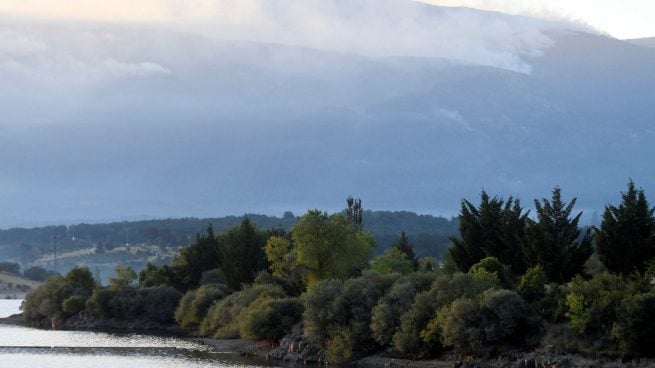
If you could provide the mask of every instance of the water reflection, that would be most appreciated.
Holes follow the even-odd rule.
[[[131,367],[148,368],[173,367],[178,368],[229,367],[279,367],[256,360],[241,357],[235,354],[215,353],[206,345],[178,338],[137,334],[118,334],[71,331],[46,331],[8,325],[0,325],[0,367],[38,368],[66,367],[75,368],[127,368]],[[17,312],[20,301],[0,300],[0,316],[5,317]]]

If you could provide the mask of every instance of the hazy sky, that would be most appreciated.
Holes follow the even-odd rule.
[[[437,5],[464,6],[501,11],[516,14],[525,14],[551,18],[561,18],[574,19],[588,24],[619,38],[631,38],[655,36],[655,23],[651,20],[655,12],[655,0],[547,0],[423,0]],[[71,0],[64,1],[41,0],[1,0],[0,5],[0,14],[12,16],[16,15],[33,17],[112,21],[153,21],[157,22],[182,21],[210,19],[221,11],[216,9],[214,0]],[[243,16],[248,18],[247,9],[243,9]],[[233,0],[235,4],[241,5],[238,0]]]

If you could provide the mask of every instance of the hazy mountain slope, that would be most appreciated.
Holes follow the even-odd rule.
[[[456,214],[461,197],[475,199],[483,187],[492,193],[519,195],[527,203],[535,197],[547,196],[554,185],[562,185],[565,195],[579,195],[581,208],[596,209],[616,199],[629,176],[647,189],[655,187],[655,179],[645,158],[653,156],[655,50],[597,35],[530,25],[518,31],[510,26],[531,24],[529,20],[491,13],[420,7],[451,18],[420,17],[421,26],[435,20],[466,20],[475,26],[465,40],[466,58],[451,50],[435,53],[456,58],[419,57],[388,39],[391,55],[329,50],[272,43],[220,39],[152,27],[95,25],[47,25],[48,43],[28,42],[2,54],[0,99],[4,114],[0,119],[0,224],[4,226],[120,219],[193,216],[208,217],[247,212],[277,214],[290,209],[299,214],[311,207],[338,211],[342,199],[350,194],[363,197],[368,209],[409,209],[423,213]],[[506,64],[481,60],[506,54],[530,68],[508,68]],[[44,31],[24,26],[37,41]],[[347,28],[348,19],[335,23]],[[447,37],[431,39],[448,43]],[[505,37],[517,33],[518,40]]]
[[[626,40],[626,41],[636,45],[650,47],[655,47],[655,37],[651,37],[653,38],[646,38],[634,39]]]

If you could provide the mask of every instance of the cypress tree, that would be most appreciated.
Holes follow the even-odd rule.
[[[655,208],[650,208],[643,189],[636,190],[634,182],[629,180],[627,192],[622,193],[622,203],[618,206],[607,205],[602,218],[601,228],[597,232],[597,250],[600,260],[610,271],[625,275],[636,271],[644,273],[647,263],[655,257],[655,246],[654,231],[655,221],[654,214]]]
[[[577,199],[573,198],[569,204],[562,201],[560,187],[555,187],[551,199],[534,200],[537,214],[537,222],[529,220],[529,225],[526,231],[526,240],[524,250],[527,264],[531,266],[541,266],[549,281],[561,283],[567,282],[576,275],[582,273],[584,265],[593,252],[591,237],[591,230],[587,230],[581,238],[581,231],[578,227],[582,212],[578,213],[574,218],[570,217]]]
[[[510,267],[514,273],[521,274],[527,269],[522,257],[521,245],[527,223],[527,213],[523,213],[520,202],[511,197],[506,201],[496,197],[490,198],[487,193],[483,190],[479,207],[475,206],[467,200],[463,200],[459,217],[460,223],[460,238],[450,238],[454,245],[448,250],[460,271],[466,272],[475,264],[487,257],[494,257]]]

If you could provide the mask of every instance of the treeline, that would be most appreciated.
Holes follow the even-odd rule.
[[[20,228],[0,230],[0,253],[10,258],[16,257],[25,263],[29,263],[43,254],[52,253],[56,244],[59,252],[92,247],[107,250],[127,244],[136,244],[157,245],[161,247],[180,247],[188,244],[195,239],[196,234],[204,232],[209,223],[216,231],[220,232],[239,225],[245,217],[262,229],[283,229],[287,231],[297,223],[298,219],[293,213],[287,212],[281,217],[258,215],[233,216],[201,219],[193,218],[139,221],[102,224],[83,224],[68,226],[53,226],[29,229]],[[410,212],[366,211],[363,226],[372,233],[378,244],[386,246],[392,243],[401,231],[405,231],[415,244],[419,255],[441,257],[449,246],[449,238],[457,232],[457,220],[427,215],[420,215]]]
[[[517,199],[492,197],[483,192],[477,205],[464,199],[459,218],[459,233],[443,262],[417,256],[407,235],[399,233],[393,246],[380,255],[374,256],[375,239],[362,225],[366,215],[359,201],[349,200],[346,211],[332,215],[316,210],[307,212],[289,231],[282,229],[261,231],[246,218],[237,226],[216,234],[212,228],[178,253],[171,265],[145,267],[139,274],[128,268],[119,268],[107,287],[97,284],[88,270],[75,268],[67,276],[50,278],[43,287],[28,296],[24,304],[25,320],[36,325],[54,325],[80,313],[91,313],[100,318],[145,319],[164,323],[173,321],[201,335],[222,338],[243,338],[278,341],[300,323],[304,338],[325,348],[328,363],[343,363],[358,355],[384,351],[395,356],[418,358],[432,357],[452,350],[470,354],[491,354],[509,349],[531,349],[541,344],[554,346],[559,352],[651,357],[655,340],[655,288],[655,219],[644,192],[630,182],[618,205],[607,205],[599,228],[581,230],[579,224],[581,213],[574,213],[575,199],[565,201],[558,187],[549,199],[535,200],[535,216],[530,216]]]
[[[15,262],[0,262],[0,272],[25,278],[34,281],[45,281],[48,277],[56,274],[55,272],[47,270],[41,267],[37,266],[30,267],[23,271],[21,271],[21,265]]]

